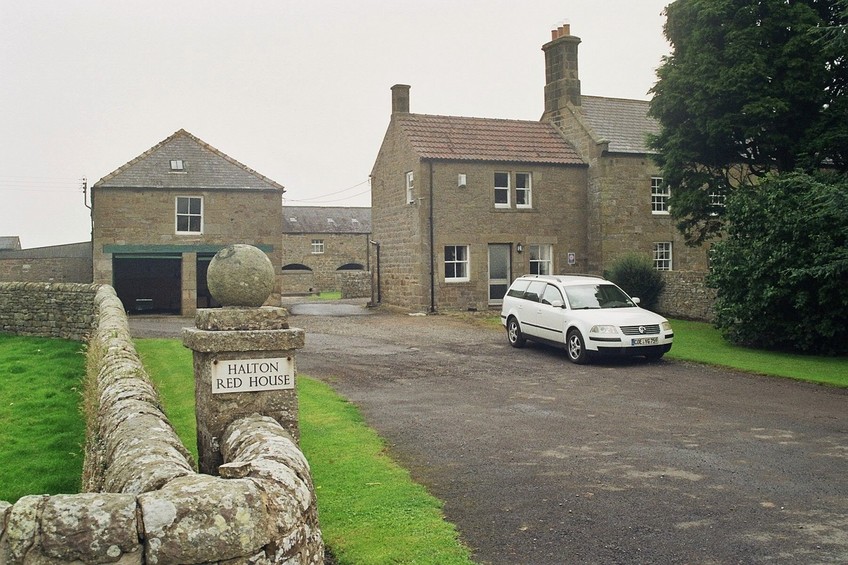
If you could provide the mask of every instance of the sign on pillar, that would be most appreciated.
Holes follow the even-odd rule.
[[[239,418],[253,414],[259,414],[272,417],[286,429],[296,443],[299,439],[295,351],[304,345],[304,330],[289,327],[285,308],[262,306],[274,287],[274,269],[268,257],[259,249],[248,245],[232,245],[218,252],[210,264],[207,275],[210,293],[224,307],[216,309],[198,309],[195,320],[195,328],[185,328],[183,334],[183,345],[193,350],[199,470],[203,473],[216,475],[223,460],[220,450],[220,439],[228,425]]]

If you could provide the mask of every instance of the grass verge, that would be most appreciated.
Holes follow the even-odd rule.
[[[455,527],[443,519],[440,501],[428,494],[424,488],[412,481],[408,473],[387,456],[384,443],[364,422],[357,409],[325,384],[301,375],[298,379],[301,437],[301,447],[310,463],[318,501],[320,522],[325,542],[339,564],[381,563],[452,564],[471,564],[470,553],[459,541]],[[158,387],[166,412],[182,440],[190,449],[195,447],[194,399],[191,354],[177,340],[143,339],[136,341],[136,347],[151,377]]]
[[[754,349],[734,345],[725,340],[719,331],[711,323],[674,319],[670,319],[674,333],[674,345],[666,357],[670,359],[676,359],[717,366],[763,375],[781,377],[819,384],[848,388],[848,357],[811,356]],[[454,313],[453,315],[473,322],[480,326],[504,332],[499,316],[490,314],[477,317]]]
[[[80,342],[47,338],[0,335],[0,467],[0,499],[13,503],[23,496],[33,494],[79,493],[84,455],[85,425],[80,410],[82,380],[85,370],[84,346]]]
[[[725,340],[717,329],[709,323],[679,320],[671,320],[675,335],[674,345],[666,357],[670,358],[726,367],[753,373],[789,378],[802,381],[848,388],[848,358],[842,357],[811,356],[760,350],[733,345]]]
[[[324,300],[328,301],[339,300],[341,299],[341,291],[322,291],[317,294],[310,296],[310,300]]]

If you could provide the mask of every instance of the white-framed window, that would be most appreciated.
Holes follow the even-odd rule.
[[[652,214],[659,215],[665,215],[669,214],[669,208],[670,188],[666,185],[663,184],[663,177],[651,177],[651,208]]]
[[[311,254],[323,254],[325,251],[325,245],[323,239],[311,239]]]
[[[170,162],[170,171],[178,171],[180,172],[185,171],[185,161],[181,159],[171,159]]]
[[[458,188],[466,188],[467,186],[467,175],[464,173],[458,173],[457,184]]]
[[[511,191],[510,180],[510,174],[507,172],[494,172],[494,203],[496,208],[510,208],[510,195]]]
[[[711,209],[710,216],[716,216],[719,214],[719,210],[724,208],[726,204],[726,195],[718,190],[714,189],[708,193],[709,202]]]
[[[409,171],[405,173],[405,178],[406,200],[407,204],[414,204],[415,201],[414,196],[414,175],[413,171]]]
[[[654,266],[657,271],[672,271],[672,242],[655,242],[653,251],[654,259]]]
[[[548,275],[552,274],[552,245],[548,244],[542,244],[538,245],[528,245],[529,260],[530,274]]]
[[[203,197],[177,196],[175,209],[176,225],[176,233],[181,234],[200,234],[203,230]]]
[[[532,178],[530,173],[519,172],[515,174],[516,200],[516,208],[532,208]]]
[[[444,269],[446,282],[465,282],[469,281],[469,250],[467,245],[449,245],[444,247]]]

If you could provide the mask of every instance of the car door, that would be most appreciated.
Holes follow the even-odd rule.
[[[547,283],[544,281],[533,280],[529,285],[524,294],[519,317],[522,332],[530,336],[541,337],[545,337],[544,330],[539,317],[541,301]]]
[[[539,303],[537,306],[536,321],[540,330],[540,337],[552,341],[560,343],[564,343],[564,326],[565,310],[561,307],[564,303],[562,295],[558,288],[552,284],[547,284],[544,290]]]

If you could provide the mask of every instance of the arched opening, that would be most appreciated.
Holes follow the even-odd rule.
[[[351,270],[365,270],[365,268],[362,264],[356,263],[348,263],[341,266],[337,269],[338,271]]]
[[[311,272],[313,270],[307,266],[303,264],[297,263],[293,263],[282,266],[282,271],[307,271]]]

